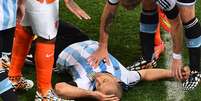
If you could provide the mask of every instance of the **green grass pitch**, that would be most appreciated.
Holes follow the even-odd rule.
[[[140,53],[139,32],[139,26],[140,6],[135,9],[135,10],[131,11],[127,11],[121,7],[120,6],[118,10],[116,16],[110,29],[109,47],[109,51],[116,57],[126,66],[130,64],[138,57],[141,52]],[[82,29],[84,31],[89,35],[91,39],[96,40],[98,40],[99,34],[99,24],[100,18],[104,5],[105,0],[76,0],[77,3],[90,15],[92,19],[88,21],[83,21],[79,20],[76,16],[69,12],[63,3],[63,0],[61,0],[60,5],[60,19],[70,22],[75,25]],[[165,84],[165,80],[158,80],[160,81],[145,82],[141,82],[127,92],[124,93],[122,101],[166,101],[167,97],[167,91],[166,93],[167,88]],[[201,101],[201,87],[198,87],[198,88],[190,92],[186,92],[182,101]],[[19,93],[19,101],[32,101],[34,100],[35,92],[35,88],[33,89],[28,91],[22,92]],[[35,81],[35,76],[34,68],[32,67],[25,67],[24,72],[24,76]],[[201,20],[201,0],[197,0],[196,9],[198,18]],[[162,55],[162,59],[159,61],[159,65],[164,68],[164,64],[165,60]],[[184,52],[185,58],[185,63],[188,63],[187,54],[186,48]],[[53,78],[53,82],[57,79],[54,75]]]

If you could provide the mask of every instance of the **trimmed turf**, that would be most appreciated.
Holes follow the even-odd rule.
[[[139,23],[140,7],[139,7],[132,11],[127,11],[121,7],[117,10],[117,14],[110,29],[109,47],[109,51],[116,57],[126,66],[132,63],[136,58],[140,56],[141,51],[140,53],[139,32]],[[98,40],[99,34],[99,23],[104,4],[104,0],[76,0],[76,2],[93,18],[89,21],[82,21],[80,20],[66,9],[64,5],[62,0],[61,0],[60,13],[60,18],[73,24],[77,26],[87,33],[90,37],[90,38],[94,40]],[[163,80],[159,81],[149,82],[142,82],[138,84],[133,88],[127,92],[124,93],[122,101],[165,101],[167,96],[166,91],[166,87]],[[200,98],[201,92],[201,87],[198,87],[197,89],[191,92],[185,93],[185,98],[182,100],[187,101],[201,101],[201,96]],[[19,94],[20,96],[19,101],[33,101],[35,93],[35,89],[33,89],[26,92],[20,92]],[[27,66],[24,71],[24,76],[35,81],[35,76],[34,78],[35,72],[33,71],[35,71],[33,67]],[[201,11],[200,13],[201,5],[201,0],[197,0],[197,16],[198,14],[200,21],[201,19]],[[162,68],[164,59],[161,59],[159,64]],[[187,53],[186,49],[184,53],[185,54],[185,58],[187,58]],[[53,75],[54,80],[52,81],[56,81],[55,75],[54,77]],[[187,59],[185,59],[185,60],[187,64]]]

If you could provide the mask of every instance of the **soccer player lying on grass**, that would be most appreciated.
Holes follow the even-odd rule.
[[[55,45],[56,49],[55,47],[55,60],[57,60],[59,53],[60,53],[67,47],[71,44],[78,42],[89,40],[88,36],[83,33],[85,32],[83,32],[76,27],[75,27],[68,23],[61,21],[59,21],[59,26],[57,35],[56,40],[57,38]],[[105,98],[112,97],[113,99],[113,94],[112,96],[108,96],[101,93],[97,91],[96,92],[88,91],[87,92],[92,93],[92,94],[96,99],[99,98],[103,98],[107,97]],[[68,73],[64,71],[67,70],[67,68],[58,68],[54,70],[60,70],[57,72],[61,72],[63,71],[65,72],[63,73],[68,74]],[[58,84],[57,85],[57,91],[59,90],[58,88],[62,86],[63,84],[64,86],[64,83],[60,83]],[[63,78],[67,79],[69,77],[67,76],[63,76]],[[20,30],[21,27],[16,27],[16,29]],[[86,90],[80,89],[79,89],[80,90],[85,92],[87,91]],[[34,48],[34,45],[32,45],[32,49],[31,50],[35,49]],[[72,91],[76,91],[79,88],[77,88]],[[139,74],[135,72],[133,73],[136,73],[139,77]],[[33,53],[32,52],[34,52],[35,51],[30,52],[32,53],[30,54],[35,54]],[[97,78],[99,74],[97,74],[96,76]],[[126,84],[124,87],[126,88]],[[124,70],[126,70],[125,67]],[[60,94],[59,91],[58,94]],[[110,76],[112,75],[108,75],[109,76]],[[70,84],[69,86],[71,87]],[[74,92],[72,93],[75,94]],[[143,69],[142,71],[144,71]],[[105,74],[104,72],[103,74]],[[100,75],[102,75],[101,73]],[[107,76],[106,74],[106,78]],[[78,95],[77,93],[76,95]]]
[[[74,82],[72,86],[70,83],[57,83],[55,87],[56,92],[57,94],[65,99],[89,98],[94,98],[98,100],[99,101],[116,101],[120,100],[122,95],[122,91],[121,89],[122,87],[126,89],[132,85],[132,86],[139,82],[140,80],[144,80],[148,81],[161,79],[166,78],[172,78],[173,76],[170,70],[164,69],[147,69],[136,71],[130,71],[125,68],[117,59],[110,54],[109,55],[109,59],[110,65],[106,65],[105,61],[101,60],[97,68],[94,68],[88,64],[87,59],[99,46],[99,42],[91,40],[85,40],[87,41],[78,42],[71,45],[67,47],[60,53],[56,63],[57,68],[54,70],[58,72],[61,71],[71,74]],[[186,66],[183,70],[182,74],[185,79],[187,79],[190,71]]]

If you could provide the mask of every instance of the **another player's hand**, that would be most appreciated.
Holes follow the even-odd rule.
[[[119,101],[120,99],[114,95],[106,95],[98,91],[94,91],[94,94],[93,94],[95,98],[99,100],[100,101]]]
[[[0,69],[2,66],[2,60],[0,58]]]
[[[23,21],[25,14],[25,7],[24,3],[22,3],[18,6],[17,15],[17,23],[19,23],[19,24]]]
[[[102,60],[108,65],[110,65],[109,61],[109,57],[107,49],[100,47],[92,54],[92,55],[87,58],[88,62],[92,67],[96,68],[101,60]]]
[[[64,0],[65,2],[66,7],[74,14],[80,19],[82,20],[83,19],[88,20],[92,18],[82,9],[73,1],[75,0]]]
[[[173,57],[172,61],[171,66],[172,73],[177,80],[182,80],[183,78],[181,70],[182,66],[183,66],[182,61],[181,59],[174,59]]]

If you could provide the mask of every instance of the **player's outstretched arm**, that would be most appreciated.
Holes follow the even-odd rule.
[[[60,83],[56,84],[55,89],[57,94],[62,97],[66,99],[73,99],[84,98],[88,97],[86,98],[92,98],[96,99],[100,101],[119,101],[118,97],[116,97],[113,95],[106,95],[100,92],[96,91],[91,91],[87,90],[72,86],[68,84],[63,82],[64,83]]]
[[[80,19],[82,20],[83,19],[88,20],[92,18],[82,9],[73,1],[75,0],[64,0],[66,7],[74,14]]]
[[[97,67],[99,63],[102,59],[109,65],[109,60],[108,51],[107,47],[108,49],[108,40],[109,36],[107,30],[108,25],[111,24],[112,20],[114,17],[116,10],[118,6],[117,4],[113,5],[108,2],[107,1],[103,11],[101,18],[99,33],[100,33],[99,40],[99,47],[88,59],[88,63],[93,67]]]
[[[142,81],[143,80],[150,81],[162,79],[169,78],[173,78],[174,76],[172,72],[170,71],[172,70],[164,69],[145,69],[137,71],[140,73]],[[190,74],[190,70],[188,66],[184,66],[181,70],[182,77],[183,79],[181,80],[185,80],[188,79],[188,78]]]
[[[142,80],[151,81],[165,78],[169,78],[173,77],[173,76],[170,70],[164,69],[142,69],[144,70],[139,70],[140,76],[141,74],[141,78]]]

